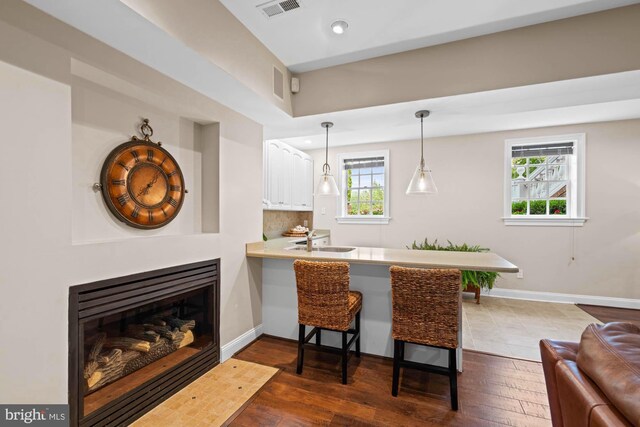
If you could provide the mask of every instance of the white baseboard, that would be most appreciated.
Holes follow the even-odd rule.
[[[635,299],[584,295],[547,292],[542,292],[499,288],[495,288],[490,291],[482,291],[482,296],[529,300],[538,301],[542,301],[560,303],[596,305],[621,308],[636,309],[640,309],[640,299]]]
[[[261,324],[244,333],[228,343],[222,346],[221,351],[221,363],[232,357],[236,353],[241,349],[246,346],[263,334],[262,330],[263,328]]]

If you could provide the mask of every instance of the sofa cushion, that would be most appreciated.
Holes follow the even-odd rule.
[[[593,408],[590,419],[589,427],[634,427],[611,405],[601,405]]]
[[[634,425],[640,425],[640,328],[632,324],[626,323],[614,322],[603,325],[592,324],[583,332],[577,355],[577,363],[579,368],[588,375],[623,415]]]

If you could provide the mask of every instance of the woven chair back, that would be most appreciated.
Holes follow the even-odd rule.
[[[392,293],[392,333],[394,339],[410,342],[446,348],[456,348],[458,344],[458,336],[461,296],[461,274],[459,270],[451,269],[424,269],[393,266],[390,269]]]
[[[337,330],[344,330],[348,329],[350,321],[348,306],[349,282],[349,264],[344,262],[313,262],[301,260],[295,260],[294,267],[296,278],[298,301],[298,323],[305,325]]]

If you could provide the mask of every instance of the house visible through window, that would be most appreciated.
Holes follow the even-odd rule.
[[[338,163],[340,167],[341,187],[341,203],[339,204],[338,221],[343,222],[376,223],[387,223],[389,219],[388,168],[388,151],[381,151],[362,153],[344,153],[339,156]]]
[[[511,140],[506,141],[505,219],[508,225],[522,224],[527,225],[582,225],[584,218],[584,135],[568,135],[557,137]]]

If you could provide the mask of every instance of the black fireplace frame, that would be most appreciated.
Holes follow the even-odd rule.
[[[118,426],[132,422],[220,363],[220,258],[115,278],[70,287],[69,298],[69,388],[70,426]],[[84,342],[82,323],[111,314],[134,308],[156,301],[207,287],[208,299],[213,305],[212,344],[167,370],[164,374],[151,379],[86,416],[82,416],[84,394],[82,389],[83,367],[83,346],[79,344]]]

